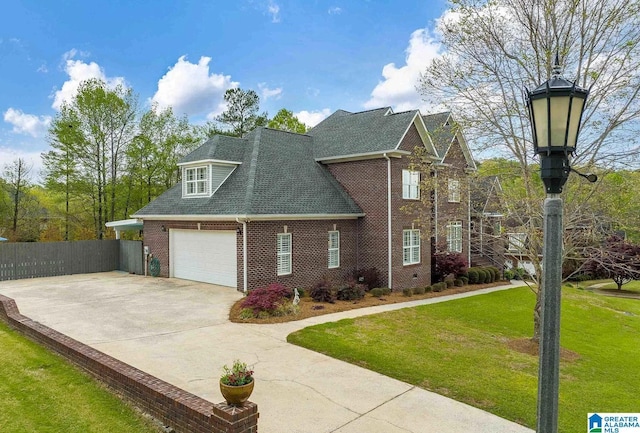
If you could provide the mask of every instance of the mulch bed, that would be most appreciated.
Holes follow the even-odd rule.
[[[412,301],[468,292],[507,284],[507,282],[502,281],[488,284],[469,285],[460,287],[451,287],[442,292],[432,292],[419,295],[414,295],[410,297],[405,296],[400,292],[394,292],[379,298],[374,297],[367,293],[363,299],[356,301],[341,301],[337,300],[334,304],[316,302],[308,296],[301,298],[299,305],[299,313],[295,315],[276,317],[241,319],[240,314],[242,309],[241,304],[244,299],[239,300],[232,306],[229,316],[230,321],[237,323],[254,323],[269,324],[289,322],[327,314],[361,308]]]

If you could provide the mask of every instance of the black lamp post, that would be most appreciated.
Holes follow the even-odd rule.
[[[559,381],[560,341],[560,313],[562,270],[562,227],[563,205],[562,200],[559,196],[571,170],[568,157],[575,151],[582,116],[588,92],[561,77],[558,56],[556,56],[552,77],[533,91],[527,91],[527,106],[529,110],[533,133],[534,151],[541,157],[541,177],[544,183],[547,195],[544,204],[544,243],[541,288],[541,331],[539,349],[540,356],[538,384],[537,433],[557,433]],[[595,176],[586,176],[591,181],[595,181]]]

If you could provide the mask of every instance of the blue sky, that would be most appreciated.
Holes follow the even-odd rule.
[[[155,102],[162,106],[171,105],[177,114],[186,114],[195,124],[217,115],[224,109],[222,95],[231,86],[255,90],[261,97],[261,108],[273,116],[281,107],[291,110],[305,123],[313,125],[337,109],[356,111],[390,105],[397,111],[424,107],[415,87],[418,74],[438,52],[434,29],[438,18],[446,12],[446,0],[387,0],[383,1],[351,0],[286,0],[188,1],[138,0],[83,1],[15,0],[3,6],[0,24],[0,167],[20,156],[32,161],[36,170],[40,167],[39,154],[47,150],[46,129],[61,103],[72,98],[79,82],[97,76],[111,85],[121,83],[134,89],[143,110]]]

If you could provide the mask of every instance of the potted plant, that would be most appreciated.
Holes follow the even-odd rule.
[[[223,368],[223,374],[220,379],[220,390],[228,405],[235,406],[242,406],[247,401],[253,390],[254,384],[253,371],[248,368],[246,363],[240,362],[240,360],[235,360],[231,368],[226,365]]]

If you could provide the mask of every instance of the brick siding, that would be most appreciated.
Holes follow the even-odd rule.
[[[171,427],[178,433],[257,433],[258,409],[256,403],[248,402],[241,408],[230,407],[225,403],[213,404],[103,353],[22,315],[13,299],[0,295],[0,319],[17,331],[41,345],[57,353],[81,368],[105,384],[115,392],[131,402],[143,411]]]

